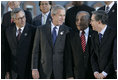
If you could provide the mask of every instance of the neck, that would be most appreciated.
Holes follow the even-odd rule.
[[[108,6],[114,1],[111,1],[106,4]]]
[[[102,24],[99,29],[98,32],[99,33],[105,28],[106,24]]]

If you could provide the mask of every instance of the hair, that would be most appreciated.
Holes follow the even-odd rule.
[[[11,18],[16,18],[16,14],[20,12],[20,11],[24,12],[25,15],[25,13],[23,9],[19,8],[16,8],[12,10],[11,14]]]
[[[52,5],[52,1],[48,1],[50,5]],[[42,1],[39,1],[39,6],[40,6]]]
[[[86,15],[85,16],[86,20],[90,20],[90,14],[86,11],[79,11],[76,16],[76,20],[81,13],[85,13]]]
[[[107,24],[108,22],[108,15],[105,11],[101,10],[96,10],[98,11],[94,11],[91,13],[95,15],[95,20],[97,21],[101,21],[102,24]]]
[[[52,5],[51,14],[55,15],[56,13],[57,15],[57,10],[60,9],[65,10],[65,8],[63,6],[59,5],[54,5],[53,7]]]

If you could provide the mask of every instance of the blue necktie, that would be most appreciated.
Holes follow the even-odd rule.
[[[101,44],[102,35],[103,34],[99,33],[99,40]]]
[[[54,27],[53,30],[52,34],[53,38],[53,46],[55,43],[57,35],[56,32],[57,27]]]

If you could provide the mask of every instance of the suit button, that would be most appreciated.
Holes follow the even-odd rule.
[[[41,63],[44,64],[44,60],[41,60]]]

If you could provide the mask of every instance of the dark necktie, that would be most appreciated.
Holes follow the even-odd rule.
[[[53,46],[55,43],[57,35],[56,32],[57,27],[54,27],[52,32],[53,40]]]
[[[99,33],[99,40],[101,44],[102,35],[103,34]]]
[[[19,27],[18,32],[17,39],[19,42],[21,34],[21,29]]]
[[[85,51],[86,46],[85,35],[84,36],[85,32],[83,31],[82,30],[81,39],[81,45],[84,53]]]
[[[108,13],[109,11],[109,6],[107,6],[105,12]]]

